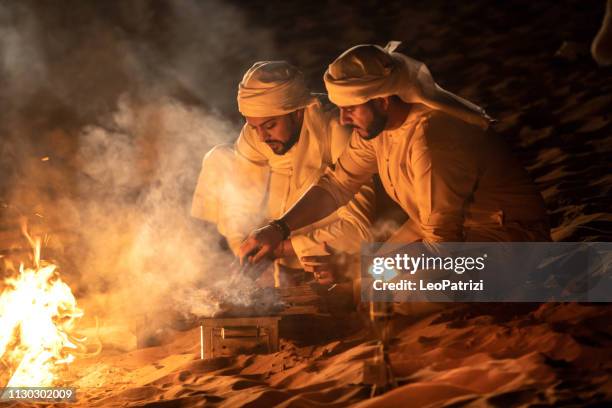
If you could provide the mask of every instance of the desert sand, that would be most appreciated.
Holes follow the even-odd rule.
[[[506,304],[454,305],[450,306],[415,304],[394,319],[394,339],[391,351],[391,365],[400,387],[369,400],[369,387],[362,384],[362,363],[373,356],[375,344],[366,330],[359,330],[322,344],[307,344],[284,339],[279,352],[269,355],[240,355],[201,360],[199,350],[199,330],[195,329],[168,336],[165,345],[120,353],[108,346],[100,356],[78,360],[63,377],[77,389],[78,403],[69,406],[97,407],[132,406],[163,407],[235,406],[265,407],[356,406],[360,407],[429,406],[573,406],[604,406],[612,391],[610,356],[609,307],[577,304]]]
[[[362,364],[374,354],[375,344],[363,315],[355,314],[353,329],[342,332],[320,330],[320,338],[296,339],[295,333],[281,332],[281,351],[270,355],[246,355],[200,360],[199,327],[167,331],[160,346],[122,351],[122,345],[134,343],[134,334],[126,331],[122,341],[105,340],[100,355],[75,360],[63,377],[67,384],[78,387],[78,403],[55,406],[109,407],[120,406],[175,407],[271,407],[345,407],[581,406],[604,407],[612,403],[612,307],[606,304],[416,304],[402,306],[394,320],[390,363],[400,386],[384,395],[369,399],[369,387],[362,383]],[[440,85],[484,106],[497,121],[496,128],[521,158],[541,190],[550,214],[554,241],[610,241],[612,237],[612,201],[610,163],[612,155],[612,70],[597,67],[588,54],[588,46],[603,16],[604,1],[533,2],[519,1],[496,3],[477,1],[459,5],[455,2],[367,2],[357,4],[285,2],[280,5],[259,0],[243,7],[246,22],[255,28],[271,27],[276,51],[271,57],[285,57],[303,67],[314,87],[322,91],[321,75],[326,65],[344,48],[365,42],[384,44],[388,40],[404,40],[411,57],[426,61]],[[578,44],[575,60],[554,55],[556,51],[566,40]],[[246,66],[235,49],[235,58]]]

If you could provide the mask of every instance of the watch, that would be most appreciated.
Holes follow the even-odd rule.
[[[277,227],[278,228],[282,235],[282,239],[285,240],[290,236],[291,232],[291,231],[288,225],[284,220],[280,219],[275,219],[277,220],[273,220],[268,224]]]

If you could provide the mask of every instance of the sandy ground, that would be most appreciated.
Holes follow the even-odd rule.
[[[305,344],[283,339],[280,352],[269,355],[241,355],[199,360],[199,329],[173,334],[165,345],[122,353],[107,347],[101,356],[77,361],[64,376],[77,388],[78,403],[70,406],[96,407],[133,406],[162,407],[238,406],[265,407],[357,406],[361,407],[430,406],[456,407],[461,406],[605,406],[612,396],[612,382],[610,378],[612,345],[608,307],[575,304],[469,305],[450,306],[415,304],[395,318],[391,362],[399,387],[379,397],[368,399],[370,387],[362,384],[363,363],[374,355],[375,344],[364,329],[323,344]]]
[[[78,406],[259,407],[361,406],[366,407],[425,406],[608,406],[612,400],[612,325],[612,309],[607,305],[571,304],[474,305],[410,306],[396,319],[391,354],[392,367],[401,387],[379,397],[368,400],[369,388],[362,384],[362,363],[373,355],[374,345],[366,328],[320,343],[283,340],[281,351],[272,355],[245,355],[201,361],[199,357],[199,329],[169,334],[163,346],[124,352],[107,346],[97,358],[78,360],[66,375],[79,390]],[[553,57],[563,40],[588,45],[603,14],[603,2],[505,2],[501,5],[477,0],[456,10],[454,2],[430,1],[405,5],[401,2],[366,2],[354,7],[334,2],[327,8],[310,1],[300,17],[296,17],[296,2],[286,2],[281,6],[268,2],[254,2],[245,10],[254,25],[274,25],[278,51],[303,67],[311,81],[317,85],[324,66],[343,49],[360,42],[384,43],[388,39],[405,40],[413,57],[426,61],[440,84],[484,106],[499,122],[496,127],[521,157],[542,191],[551,216],[555,241],[611,241],[612,207],[610,160],[612,149],[612,70],[598,68],[586,54],[573,61]]]

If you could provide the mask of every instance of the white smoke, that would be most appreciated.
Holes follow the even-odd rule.
[[[111,319],[174,308],[211,314],[216,307],[206,308],[206,290],[218,276],[224,277],[232,257],[219,247],[216,230],[200,226],[189,215],[190,203],[203,155],[214,145],[235,140],[241,125],[219,112],[235,117],[235,91],[243,72],[255,61],[275,57],[271,33],[264,29],[250,27],[239,9],[220,1],[160,1],[138,0],[108,4],[104,2],[50,3],[24,0],[0,3],[0,84],[2,88],[0,118],[0,170],[4,176],[0,184],[0,201],[22,214],[39,213],[44,228],[55,236],[56,246],[61,252],[71,284],[89,307],[85,313]],[[13,212],[3,222],[12,224]]]

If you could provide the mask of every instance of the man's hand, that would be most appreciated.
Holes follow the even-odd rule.
[[[295,251],[292,245],[291,239],[287,239],[277,246],[272,255],[272,258],[275,259],[288,257],[292,257],[296,255]]]
[[[269,224],[252,232],[246,240],[241,245],[238,252],[238,256],[242,265],[246,262],[253,264],[258,262],[266,256],[268,255],[272,255],[281,242],[282,244],[283,238],[281,231],[273,225]]]
[[[306,272],[313,273],[315,279],[319,284],[328,285],[335,282],[335,272],[334,255],[323,255],[321,256],[306,256],[301,258],[302,263]]]
[[[325,242],[325,249],[328,255],[308,256],[302,257],[301,261],[304,266],[304,271],[313,273],[315,279],[319,284],[326,285],[334,284],[342,268],[346,267],[347,261],[345,254],[338,253]]]

